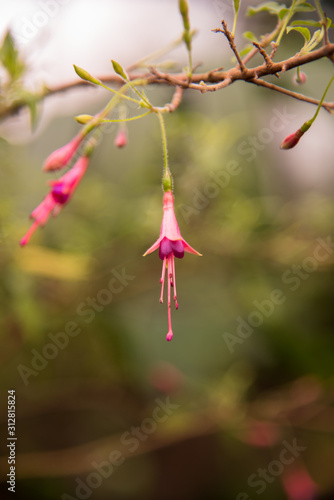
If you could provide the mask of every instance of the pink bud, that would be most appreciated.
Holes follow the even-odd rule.
[[[44,164],[42,170],[45,172],[58,170],[66,166],[76,151],[82,140],[82,138],[79,134],[78,136],[74,137],[70,142],[54,151],[49,155]]]
[[[305,73],[300,71],[299,73],[294,74],[293,79],[293,83],[297,85],[301,85],[305,83],[307,79],[307,77]]]
[[[302,129],[298,129],[295,133],[288,135],[282,142],[280,148],[283,149],[290,149],[296,146],[296,144],[297,144],[304,133],[300,130]]]
[[[114,142],[115,146],[119,148],[122,148],[127,145],[127,135],[125,129],[124,130],[123,128],[119,130]]]

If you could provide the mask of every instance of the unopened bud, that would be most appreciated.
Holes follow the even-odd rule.
[[[127,144],[127,135],[125,129],[120,129],[117,134],[115,139],[114,143],[116,147],[121,148],[125,147]]]
[[[122,67],[119,63],[113,60],[111,60],[113,67],[114,71],[120,76],[126,80],[128,80],[128,77]]]
[[[80,78],[91,83],[100,85],[100,81],[91,75],[85,70],[73,64],[75,71]]]
[[[295,133],[288,135],[282,142],[280,148],[283,149],[290,149],[296,146],[300,139],[304,133],[301,129],[298,129]]]
[[[179,0],[179,10],[183,19],[183,21],[184,27],[186,31],[189,31],[190,27],[189,19],[188,15],[189,11],[189,8],[187,0]]]
[[[307,77],[305,73],[300,71],[299,73],[297,72],[293,77],[293,83],[297,85],[301,85],[305,83],[307,79]]]
[[[81,135],[77,135],[79,136],[74,137],[70,142],[54,151],[49,155],[44,164],[42,170],[45,172],[58,170],[66,166],[71,159],[74,154],[79,146],[82,140]]]

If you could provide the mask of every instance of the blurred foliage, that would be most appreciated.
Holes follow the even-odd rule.
[[[87,173],[70,204],[42,230],[38,230],[27,248],[21,249],[17,244],[29,225],[28,215],[47,193],[46,176],[39,171],[46,155],[76,134],[78,126],[72,118],[60,117],[28,144],[17,146],[1,140],[0,198],[1,396],[1,436],[7,436],[7,389],[15,389],[17,405],[17,498],[60,499],[65,492],[75,498],[77,485],[97,469],[91,464],[107,462],[111,468],[110,454],[117,449],[124,460],[87,496],[96,499],[257,499],[257,488],[248,483],[251,475],[269,467],[289,442],[306,449],[278,475],[271,475],[262,498],[278,499],[295,498],[311,499],[317,482],[320,497],[334,493],[332,466],[334,451],[333,389],[333,287],[334,269],[333,248],[318,245],[334,235],[333,186],[301,188],[283,169],[288,153],[277,148],[287,131],[285,127],[255,149],[248,140],[266,129],[275,109],[281,110],[291,102],[258,89],[236,86],[214,94],[194,95],[187,92],[179,110],[166,118],[171,168],[174,177],[176,212],[182,234],[204,257],[187,256],[176,264],[180,309],[173,314],[174,340],[167,344],[167,304],[159,305],[161,262],[156,255],[141,257],[158,235],[162,216],[160,181],[162,162],[158,122],[153,115],[129,126],[129,145],[120,151],[112,146],[117,127],[108,127]],[[251,314],[260,309],[254,303],[266,303],[271,312],[256,326],[248,326],[248,335],[229,349],[225,333],[236,336],[241,319],[249,325]],[[308,92],[319,95],[319,84],[327,79],[331,71],[325,63],[307,80]],[[175,407],[164,421],[154,420],[155,408],[168,397]],[[137,438],[138,447],[133,452],[121,437],[139,425],[143,437]],[[171,89],[147,89],[153,103],[170,102]],[[105,294],[110,278],[125,274],[119,293]],[[4,447],[0,465],[3,478],[9,469]],[[286,300],[278,305],[273,302],[273,291],[279,289]],[[94,112],[80,100],[77,113]],[[21,365],[33,371],[24,377],[18,369]],[[5,43],[14,51],[7,38],[2,49],[2,61],[6,59]],[[313,111],[300,103],[300,113]],[[77,335],[66,334],[75,323]],[[54,336],[66,344],[57,348]],[[244,142],[253,152],[245,154]],[[291,496],[297,489],[305,496]]]

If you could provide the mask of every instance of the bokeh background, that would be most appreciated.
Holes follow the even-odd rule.
[[[334,498],[333,260],[334,219],[333,118],[324,110],[294,151],[280,151],[280,142],[314,114],[315,107],[241,82],[216,93],[185,92],[181,108],[166,118],[170,164],[173,175],[176,213],[183,237],[204,256],[200,258],[188,254],[176,263],[180,310],[172,312],[174,340],[167,344],[167,304],[159,305],[161,262],[156,254],[141,256],[159,235],[162,211],[161,173],[162,161],[159,125],[154,115],[128,125],[128,145],[120,151],[114,145],[117,126],[107,127],[87,173],[70,204],[44,228],[37,231],[26,249],[18,246],[29,225],[28,215],[47,193],[47,181],[58,176],[40,172],[46,156],[71,139],[80,128],[73,116],[98,111],[110,98],[107,91],[86,87],[51,96],[37,105],[38,121],[33,131],[27,109],[1,122],[0,164],[1,458],[2,498],[11,498],[7,488],[7,390],[16,390],[16,499],[176,499],[279,499],[304,500]],[[73,63],[98,76],[111,74],[111,57],[125,67],[178,37],[183,32],[177,1],[57,1],[43,26],[35,27],[39,10],[46,12],[46,2],[14,2],[1,6],[2,38],[9,26],[28,68],[24,83],[31,92],[76,80]],[[233,10],[229,1],[189,0],[191,23],[199,31],[194,43],[194,63],[200,62],[200,71],[233,64],[226,40],[213,32],[223,17],[231,24]],[[319,99],[333,71],[333,64],[325,59],[304,68],[308,80],[301,91]],[[265,14],[246,18],[247,1],[242,3],[237,43],[243,47],[242,30],[250,29],[259,35],[274,28],[274,19]],[[171,88],[153,87],[146,90],[154,105],[164,105],[173,96]],[[292,33],[276,56],[281,59],[298,50],[302,37]],[[103,291],[112,277],[123,276],[119,292],[103,303]],[[188,62],[182,46],[167,55],[180,70]],[[295,90],[292,71],[274,82]],[[91,298],[100,309],[87,315]],[[55,347],[55,338],[64,340],[61,347]],[[75,327],[75,337],[63,334]],[[329,17],[333,3],[325,3]],[[334,88],[326,100],[334,100]]]

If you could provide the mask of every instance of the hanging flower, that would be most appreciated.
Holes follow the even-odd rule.
[[[51,171],[58,170],[66,166],[71,159],[78,148],[84,136],[80,134],[73,138],[70,142],[52,152],[45,161],[42,170],[45,171]]]
[[[185,251],[199,256],[202,255],[194,249],[182,238],[176,218],[174,210],[174,199],[171,191],[165,191],[163,198],[163,217],[161,227],[160,235],[156,242],[145,252],[144,256],[154,251],[159,248],[159,257],[163,262],[161,280],[160,278],[161,288],[160,303],[163,303],[163,299],[165,276],[167,271],[167,279],[168,283],[167,288],[168,312],[168,332],[166,337],[167,341],[172,340],[173,334],[171,322],[171,288],[173,288],[173,297],[176,309],[178,309],[175,275],[175,266],[174,257],[183,258]]]
[[[59,213],[63,206],[69,201],[86,170],[88,166],[89,160],[89,156],[82,156],[71,169],[58,179],[49,183],[52,187],[50,191],[42,202],[35,208],[30,217],[35,220],[32,225],[24,237],[20,241],[21,246],[26,246],[35,230],[40,226],[44,226],[48,220],[51,213],[55,216]]]

